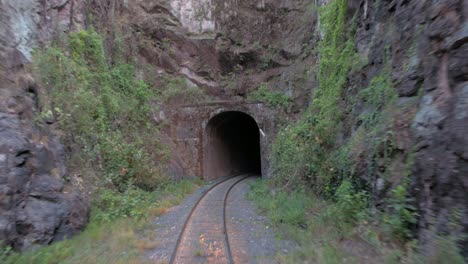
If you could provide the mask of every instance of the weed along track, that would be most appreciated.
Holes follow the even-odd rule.
[[[234,263],[229,241],[229,234],[226,221],[226,211],[227,201],[230,191],[239,183],[253,175],[250,174],[243,174],[221,180],[209,188],[200,198],[192,209],[186,220],[182,229],[170,260],[170,264],[208,263]]]

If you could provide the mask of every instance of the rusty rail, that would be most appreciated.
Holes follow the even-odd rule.
[[[191,210],[185,221],[176,243],[176,245],[170,259],[169,263],[174,264],[180,247],[181,242],[183,238],[186,233],[187,227],[191,220],[192,216],[197,209],[199,205],[206,195],[211,191],[221,184],[232,178],[243,175],[243,174],[247,174],[246,176],[234,182],[229,188],[225,194],[223,204],[223,228],[224,236],[226,244],[225,252],[229,263],[234,264],[234,263],[230,246],[229,238],[227,230],[226,215],[226,211],[227,201],[229,194],[234,187],[239,183],[247,178],[251,177],[250,173],[239,173],[241,174],[234,175],[230,177],[225,178],[217,182],[211,186],[202,195],[197,201]]]

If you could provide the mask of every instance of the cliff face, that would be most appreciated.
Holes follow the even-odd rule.
[[[358,15],[355,42],[360,55],[368,58],[368,63],[358,75],[350,76],[350,80],[358,83],[350,85],[356,88],[362,83],[368,82],[387,62],[391,67],[391,81],[398,94],[398,107],[405,108],[396,118],[395,127],[398,151],[392,158],[397,161],[401,154],[409,151],[414,153],[414,163],[411,169],[409,195],[415,198],[415,204],[419,215],[417,229],[424,243],[429,243],[434,233],[445,234],[467,233],[468,229],[468,192],[467,138],[468,124],[467,114],[468,48],[468,3],[464,1],[383,1],[380,6],[372,1],[349,1],[350,10],[356,10]],[[450,222],[459,224],[456,228],[450,229]],[[373,184],[378,189],[377,180]],[[464,249],[468,248],[465,240]],[[388,63],[385,56],[387,51]]]
[[[0,240],[12,241],[18,248],[47,243],[80,229],[85,222],[86,208],[74,180],[64,185],[64,178],[67,174],[63,147],[47,126],[37,127],[33,122],[38,110],[38,93],[48,87],[38,87],[28,73],[28,65],[33,47],[44,45],[59,35],[84,26],[86,16],[92,14],[94,25],[107,36],[108,52],[112,53],[114,37],[119,33],[127,45],[127,57],[137,62],[139,75],[157,87],[164,76],[182,76],[193,86],[201,88],[214,100],[243,101],[262,84],[288,97],[290,101],[288,108],[270,107],[266,112],[271,122],[264,155],[268,158],[276,134],[283,125],[293,122],[306,111],[314,91],[320,85],[316,79],[321,55],[317,51],[317,43],[323,37],[316,5],[321,6],[331,1],[302,0],[298,1],[276,0],[248,1],[183,0],[89,1],[72,0],[56,1],[10,1],[0,3],[0,19],[5,26],[0,31],[0,55],[2,59],[0,104],[1,118],[0,158],[2,174],[0,178],[2,203],[0,218]],[[349,72],[340,103],[345,112],[336,141],[344,143],[355,137],[363,121],[357,118],[369,111],[364,103],[350,103],[354,97],[385,73],[397,98],[393,119],[385,125],[391,129],[394,140],[389,163],[379,156],[371,161],[360,160],[356,165],[359,176],[368,184],[375,206],[384,206],[393,189],[401,183],[405,173],[409,180],[408,195],[413,201],[419,215],[416,230],[426,243],[435,231],[439,233],[468,232],[468,136],[468,39],[467,30],[468,4],[462,0],[438,1],[397,1],[347,0],[346,26],[355,29],[351,38],[360,60],[360,67]],[[170,173],[179,176],[196,173],[191,162],[196,147],[189,143],[176,141],[178,130],[168,127],[163,140],[174,150]],[[181,120],[179,106],[189,102],[162,104],[160,115],[154,118],[158,122]],[[375,164],[378,169],[369,174],[367,163]],[[455,230],[448,228],[453,221],[459,224]],[[190,108],[187,117],[195,113]]]
[[[83,228],[87,220],[87,205],[78,189],[65,180],[68,176],[65,160],[65,151],[58,139],[46,126],[36,126],[35,119],[38,109],[38,94],[42,88],[37,86],[28,69],[32,51],[42,42],[50,40],[54,35],[70,29],[75,22],[80,20],[79,16],[73,16],[74,1],[1,1],[0,6],[0,21],[2,25],[0,33],[0,169],[0,239],[20,250],[42,244],[47,244],[73,235]]]

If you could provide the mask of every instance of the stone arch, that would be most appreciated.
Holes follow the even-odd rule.
[[[253,172],[261,175],[261,162],[260,131],[259,126],[256,120],[250,115],[242,111],[234,110],[232,111],[224,111],[217,113],[209,119],[204,128],[203,147],[203,178],[208,180],[244,172]]]

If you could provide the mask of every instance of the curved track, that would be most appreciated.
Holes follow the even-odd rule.
[[[250,174],[242,174],[221,180],[211,186],[199,199],[189,214],[182,228],[169,263],[173,264],[204,263],[234,263],[229,242],[226,219],[226,209],[227,201],[230,191],[240,182],[251,176]]]

